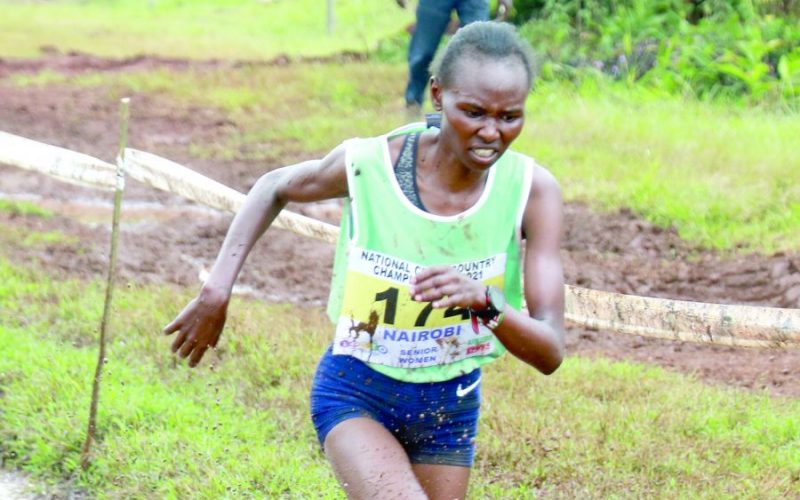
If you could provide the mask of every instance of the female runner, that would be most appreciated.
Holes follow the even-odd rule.
[[[480,367],[507,351],[547,375],[558,369],[564,355],[563,310],[563,273],[559,253],[562,224],[561,192],[552,175],[529,157],[508,149],[524,128],[526,98],[533,84],[530,49],[509,24],[477,22],[460,29],[452,38],[433,69],[429,95],[442,120],[435,126],[411,124],[379,137],[347,140],[323,157],[272,171],[260,177],[232,222],[210,274],[200,292],[164,330],[168,334],[178,332],[171,349],[195,366],[208,348],[216,345],[223,329],[233,284],[251,248],[287,203],[345,198],[328,311],[335,328],[333,342],[320,361],[311,391],[311,414],[318,437],[338,480],[350,498],[465,498],[474,452],[480,401]]]

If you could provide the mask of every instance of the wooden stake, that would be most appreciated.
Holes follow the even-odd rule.
[[[83,470],[88,469],[91,446],[95,436],[96,426],[96,417],[99,398],[99,392],[103,366],[106,360],[106,338],[114,287],[119,231],[119,223],[121,208],[121,203],[125,180],[124,159],[125,149],[127,145],[130,98],[123,98],[120,102],[120,122],[119,149],[117,158],[116,183],[112,221],[110,259],[107,280],[107,285],[100,331],[98,357],[93,382],[87,432],[81,455],[81,466]]]

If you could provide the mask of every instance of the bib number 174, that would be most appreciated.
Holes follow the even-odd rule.
[[[395,287],[390,287],[383,291],[375,294],[375,302],[386,302],[383,321],[384,324],[394,325],[399,304],[399,289]],[[416,327],[424,327],[426,324],[434,308],[432,302],[427,302],[417,315],[414,325]],[[447,318],[451,317],[458,316],[463,320],[468,320],[470,317],[469,309],[456,306],[451,306],[443,311],[443,317]],[[403,306],[410,306],[417,303],[410,300],[404,302]]]

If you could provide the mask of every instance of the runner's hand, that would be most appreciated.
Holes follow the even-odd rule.
[[[188,366],[193,367],[197,365],[209,347],[216,347],[226,320],[229,297],[225,296],[215,296],[211,293],[204,290],[184,308],[178,316],[162,330],[167,335],[179,332],[171,347],[172,352],[183,358],[190,357]]]
[[[456,306],[480,310],[484,308],[486,304],[485,292],[486,286],[482,283],[464,275],[449,266],[432,266],[421,271],[410,280],[411,287],[410,292],[413,299],[419,302],[433,302],[434,308],[444,308]]]

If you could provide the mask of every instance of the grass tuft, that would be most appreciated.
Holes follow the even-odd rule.
[[[15,201],[3,199],[0,199],[0,212],[6,213],[15,216],[33,216],[43,218],[48,218],[53,216],[52,211],[46,209],[34,203],[25,201]]]

